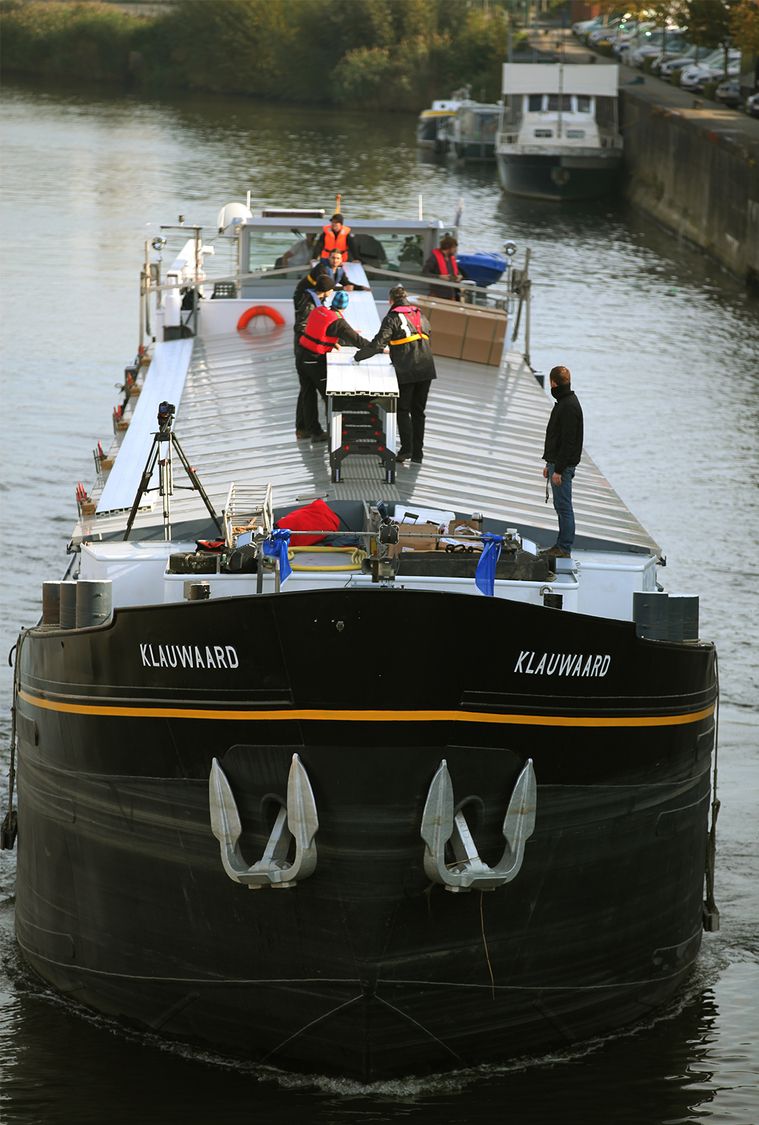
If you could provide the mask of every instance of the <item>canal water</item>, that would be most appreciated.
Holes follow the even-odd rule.
[[[723,929],[706,937],[697,969],[676,1002],[638,1027],[566,1052],[429,1079],[398,1081],[370,1090],[349,1083],[244,1067],[158,1042],[72,1008],[29,974],[18,957],[13,935],[15,853],[0,853],[0,1121],[15,1124],[188,1125],[226,1121],[467,1123],[501,1121],[548,1125],[659,1125],[703,1121],[747,1125],[759,1122],[759,848],[757,837],[759,762],[759,573],[759,303],[701,254],[615,201],[563,207],[503,198],[493,169],[463,169],[419,156],[414,146],[414,118],[260,106],[245,100],[148,102],[78,90],[42,92],[10,84],[2,100],[2,375],[0,453],[4,567],[0,635],[3,666],[18,627],[33,624],[39,614],[41,581],[62,574],[77,482],[92,480],[92,447],[108,439],[118,384],[137,347],[138,276],[143,241],[178,216],[212,227],[220,206],[251,191],[255,205],[331,205],[341,191],[346,215],[416,216],[421,194],[425,212],[449,222],[463,201],[462,249],[498,249],[507,237],[533,252],[532,362],[538,370],[568,364],[585,411],[588,449],[667,554],[668,587],[701,595],[702,634],[718,642],[722,685],[719,769],[720,800],[717,894]],[[3,780],[8,762],[10,669],[0,677]],[[536,489],[542,488],[540,450],[536,449]]]

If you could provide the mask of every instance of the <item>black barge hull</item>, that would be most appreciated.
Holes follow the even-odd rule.
[[[41,976],[85,1005],[160,1033],[275,1066],[371,1080],[480,1064],[583,1040],[643,1016],[672,996],[694,962],[700,943],[716,690],[713,646],[642,641],[631,625],[494,599],[376,589],[299,593],[121,610],[107,627],[85,630],[36,630],[25,637],[20,651],[17,936],[24,955]],[[530,758],[537,778],[537,822],[517,878],[493,892],[448,893],[425,875],[420,824],[429,786],[442,758],[447,761],[457,805],[463,804],[482,857],[495,864],[503,847],[501,824],[516,777]],[[209,822],[208,776],[215,756],[233,788],[243,826],[241,849],[252,864],[263,852],[295,752],[309,773],[319,817],[317,870],[295,887],[250,891],[226,876]]]

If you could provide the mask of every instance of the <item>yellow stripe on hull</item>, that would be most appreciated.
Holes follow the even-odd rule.
[[[157,706],[121,706],[59,702],[32,695],[21,689],[19,697],[32,706],[56,712],[89,716],[245,721],[418,722],[451,722],[570,727],[648,727],[685,725],[701,721],[714,714],[714,705],[695,711],[674,715],[584,716],[562,715],[545,715],[454,710],[373,710],[300,708],[268,710],[192,708]]]

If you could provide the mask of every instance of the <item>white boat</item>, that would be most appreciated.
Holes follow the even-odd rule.
[[[431,107],[422,111],[419,116],[416,129],[417,146],[441,154],[447,152],[449,148],[448,126],[463,101],[469,98],[468,87],[454,92],[450,99],[437,99],[433,101]]]
[[[495,149],[502,106],[498,103],[484,103],[468,100],[460,105],[456,112],[446,123],[443,128],[445,136],[448,140],[448,150],[461,160],[482,162],[495,161]]]
[[[505,191],[515,195],[554,200],[590,199],[612,190],[622,164],[622,140],[618,125],[618,67],[614,65],[559,64],[503,64],[504,110],[496,147],[496,157],[500,181]]]

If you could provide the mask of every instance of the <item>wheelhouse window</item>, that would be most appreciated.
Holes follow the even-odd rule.
[[[543,95],[539,94],[530,94],[528,97],[528,112],[540,112],[543,108]]]
[[[570,95],[565,95],[552,94],[548,96],[548,111],[558,111],[559,109],[564,112],[569,112],[572,108],[572,99]]]
[[[577,111],[583,113],[587,113],[591,112],[591,97],[587,95],[577,95]]]

